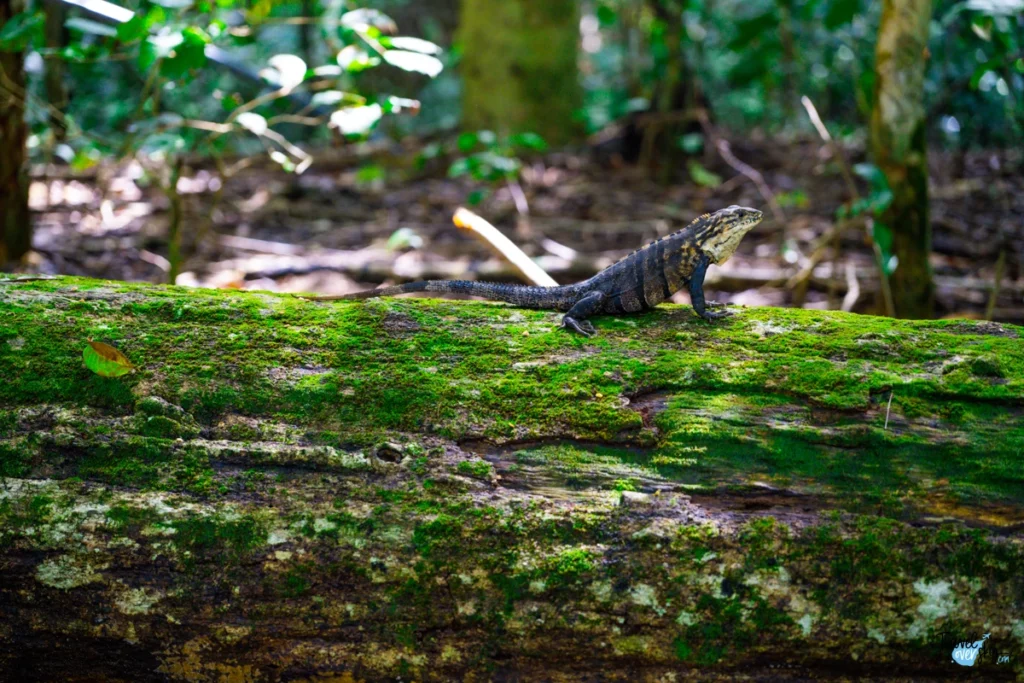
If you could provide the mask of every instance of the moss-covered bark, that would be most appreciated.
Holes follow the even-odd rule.
[[[912,0],[908,2],[885,0],[883,6],[876,49],[875,94],[871,120],[872,156],[886,176],[893,195],[892,203],[880,219],[892,234],[892,252],[899,262],[890,279],[896,315],[907,318],[928,318],[934,316],[934,287],[930,262],[931,238],[928,197],[928,174],[925,133],[924,78],[933,0]]]
[[[408,300],[314,303],[286,297],[65,279],[0,285],[0,627],[0,672],[60,681],[85,671],[101,680],[357,680],[544,679],[722,677],[753,671],[772,679],[830,677],[834,671],[865,678],[975,676],[980,680],[1010,679],[1022,673],[1024,476],[1018,464],[1024,447],[1024,348],[1018,327],[962,321],[909,322],[813,311],[749,308],[712,325],[675,306],[645,316],[597,319],[600,337],[588,340],[559,330],[557,314],[479,303]],[[133,375],[105,380],[82,367],[81,352],[88,338],[115,345],[139,367]],[[961,670],[949,657],[956,642],[976,640],[991,632],[976,668]]]

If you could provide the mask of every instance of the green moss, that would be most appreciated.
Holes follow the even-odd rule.
[[[676,656],[685,661],[701,666],[711,666],[736,653],[740,653],[763,641],[783,640],[787,629],[793,628],[794,622],[788,615],[769,604],[753,590],[736,583],[744,591],[720,599],[706,593],[698,598],[694,612],[696,621],[685,628],[683,632],[673,640],[673,646]]]
[[[549,580],[556,585],[562,585],[576,583],[595,569],[594,561],[595,557],[594,553],[588,550],[579,548],[570,548],[547,560],[538,576]]]
[[[14,439],[7,441],[0,441],[0,477],[24,477],[31,471],[34,458],[34,450],[30,447],[25,439]]]
[[[489,479],[493,474],[493,466],[488,462],[481,460],[468,460],[459,462],[456,468],[458,473],[480,479]]]
[[[297,598],[308,594],[311,589],[311,577],[314,572],[314,565],[311,563],[301,563],[292,566],[281,576],[277,588],[277,592],[282,596],[286,598]]]
[[[140,433],[145,436],[151,437],[168,439],[183,438],[192,438],[198,435],[200,431],[198,427],[187,426],[167,417],[161,416],[150,416],[144,420],[140,427]]]
[[[124,532],[136,532],[146,526],[160,520],[160,515],[151,508],[143,508],[122,503],[111,506],[106,515],[112,526],[117,529]]]
[[[4,411],[0,413],[0,439],[9,438],[13,436],[17,423],[17,415],[12,411]]]
[[[219,519],[207,517],[193,516],[188,518],[171,522],[170,526],[175,532],[173,538],[175,546],[185,553],[183,556],[187,564],[192,564],[200,558],[215,559],[220,562],[237,563],[242,561],[258,548],[266,543],[268,532],[266,524],[262,519],[255,517],[244,517],[237,519]]]

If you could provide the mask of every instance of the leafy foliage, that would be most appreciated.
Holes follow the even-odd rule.
[[[808,127],[806,118],[798,115],[800,95],[809,96],[825,119],[838,123],[841,134],[853,134],[862,128],[871,107],[875,42],[881,3],[855,0],[731,0],[714,3],[660,0],[600,0],[590,22],[583,20],[588,73],[585,118],[592,131],[634,111],[652,108],[661,95],[672,58],[672,36],[680,36],[683,77],[679,82],[680,92],[701,92],[718,121],[734,129]],[[932,24],[926,85],[933,140],[950,144],[1018,144],[1024,140],[1024,111],[1020,93],[1024,92],[1024,2],[1020,0],[936,0]]]
[[[69,134],[60,153],[82,169],[103,155],[121,157],[142,154],[148,162],[165,163],[167,156],[191,150],[219,156],[230,149],[244,154],[262,148],[287,169],[301,171],[312,159],[287,137],[296,135],[296,121],[326,130],[332,127],[345,138],[366,137],[387,114],[418,112],[418,102],[385,94],[368,95],[360,84],[358,74],[383,64],[409,72],[435,76],[443,69],[440,46],[419,38],[396,36],[396,23],[380,10],[365,8],[343,11],[343,3],[328,6],[317,29],[332,55],[332,62],[311,68],[298,52],[300,32],[282,36],[276,24],[302,9],[298,4],[259,2],[249,7],[229,0],[186,2],[165,0],[144,3],[135,11],[114,7],[107,23],[75,16],[68,19],[69,43],[58,52],[67,64],[72,82],[89,84],[100,97],[73,97],[64,117]],[[0,50],[33,50],[50,56],[42,35],[43,14],[28,11],[15,17],[0,29]],[[49,111],[30,100],[29,114],[34,134],[30,147],[36,155],[55,154],[58,141],[51,133]],[[254,56],[266,66],[246,82],[243,76]],[[30,83],[37,92],[41,87],[41,71],[30,69]],[[273,37],[265,43],[257,38],[265,31]]]
[[[456,148],[459,155],[448,167],[448,177],[457,177],[468,176],[477,182],[493,186],[517,181],[522,167],[520,155],[532,152],[544,152],[547,148],[547,143],[537,134],[530,132],[516,133],[500,139],[493,131],[484,130],[475,132],[464,132],[456,138]],[[479,189],[472,192],[467,200],[472,204],[477,204],[487,195],[487,190]],[[439,147],[424,151],[430,155],[436,155],[441,151]]]

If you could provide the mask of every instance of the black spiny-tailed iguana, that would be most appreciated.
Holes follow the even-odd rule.
[[[762,212],[751,208],[732,206],[701,216],[681,230],[660,239],[634,252],[585,281],[571,285],[544,287],[468,281],[421,281],[344,295],[309,297],[315,300],[355,300],[417,292],[468,294],[525,308],[564,311],[563,326],[588,337],[597,333],[588,318],[594,315],[640,312],[654,307],[684,287],[688,287],[694,311],[707,320],[724,317],[726,312],[713,312],[706,310],[703,286],[706,270],[710,263],[723,263],[733,254],[743,236],[762,219]]]

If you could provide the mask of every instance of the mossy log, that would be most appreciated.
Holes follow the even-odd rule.
[[[832,312],[744,307],[712,324],[675,305],[642,316],[598,318],[599,337],[586,339],[558,329],[559,315],[485,303],[406,299],[316,303],[280,295],[200,290],[64,278],[0,286],[0,679],[93,681],[664,680],[729,678],[741,672],[762,681],[835,677],[1011,679],[1024,673],[1024,467],[1024,342],[1018,327],[973,321],[900,321]],[[137,367],[133,374],[105,379],[82,366],[87,339],[118,347]],[[973,669],[961,668],[950,657],[957,642],[978,640],[990,634]]]

